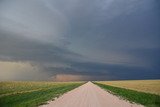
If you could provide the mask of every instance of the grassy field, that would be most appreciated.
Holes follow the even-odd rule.
[[[101,83],[112,86],[124,88],[128,89],[135,90],[148,93],[156,94],[160,95],[160,80],[131,80],[127,81],[103,81],[99,82]]]
[[[0,82],[0,107],[34,107],[45,103],[49,100],[59,96],[64,93],[73,89],[83,84],[82,82],[61,82],[63,83],[59,82],[60,83],[56,82]]]
[[[138,80],[136,81],[113,81],[93,82],[97,85],[105,89],[111,93],[119,96],[122,98],[123,98],[132,102],[138,103],[144,105],[148,107],[160,107],[160,103],[159,86],[159,80],[142,80],[138,81]],[[153,89],[153,93],[152,91]]]

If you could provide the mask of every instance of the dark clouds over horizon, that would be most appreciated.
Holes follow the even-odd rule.
[[[1,0],[0,3],[0,80],[53,80],[57,81],[74,80],[104,80],[127,79],[160,79],[160,29],[160,2],[157,0],[100,0],[102,1],[94,0],[39,0]]]

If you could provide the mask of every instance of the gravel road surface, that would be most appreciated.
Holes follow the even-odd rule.
[[[43,105],[39,107],[144,107],[141,105],[133,104],[127,101],[123,100],[116,96],[111,94],[104,90],[99,87],[91,82],[87,82],[87,83],[71,91],[70,91],[58,98],[53,101],[50,101],[49,104]]]

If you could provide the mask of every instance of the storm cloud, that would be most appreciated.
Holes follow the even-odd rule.
[[[159,32],[160,24],[160,2],[156,0],[100,0],[102,1],[94,0],[51,0],[1,0],[0,3],[0,76],[0,80],[52,80],[56,81],[99,80],[135,79],[160,79],[160,30]]]

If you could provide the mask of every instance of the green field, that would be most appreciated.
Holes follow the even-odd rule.
[[[151,107],[160,107],[160,104],[159,85],[156,84],[159,83],[159,80],[150,80],[144,81],[146,80],[141,80],[139,81],[109,81],[93,82],[97,85],[111,93],[116,95],[122,98],[130,101],[133,102],[144,105],[144,106]],[[153,89],[153,93],[152,91]],[[149,90],[146,90],[147,89]]]
[[[46,101],[50,100],[61,95],[66,92],[71,90],[83,84],[83,82],[0,82],[0,107],[33,107],[46,103]]]

